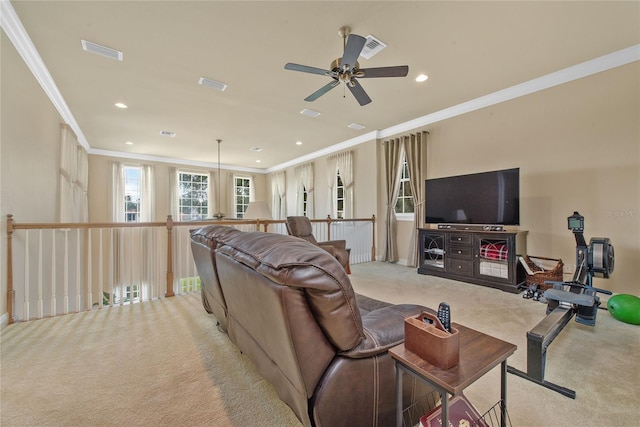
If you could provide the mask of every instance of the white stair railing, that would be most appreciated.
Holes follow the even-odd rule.
[[[198,291],[200,284],[190,246],[190,230],[212,224],[232,226],[243,231],[262,231],[286,234],[285,220],[246,220],[173,222],[169,215],[166,222],[132,223],[72,223],[22,224],[14,222],[12,215],[7,215],[7,308],[8,322],[37,319],[117,305],[124,305]],[[375,256],[375,217],[366,219],[334,220],[330,218],[312,220],[314,234],[319,241],[344,239],[351,250],[350,264],[372,261]]]

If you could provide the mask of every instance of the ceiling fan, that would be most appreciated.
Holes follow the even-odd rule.
[[[364,106],[372,101],[360,84],[357,79],[364,78],[395,77],[405,77],[408,73],[408,66],[395,66],[360,69],[357,60],[363,50],[366,40],[364,37],[354,34],[350,34],[350,27],[340,27],[339,34],[343,39],[343,56],[334,60],[331,64],[329,70],[291,63],[285,64],[285,69],[315,74],[324,75],[332,78],[333,80],[307,97],[305,101],[311,102],[314,101],[341,83],[344,83],[349,89],[360,105]]]

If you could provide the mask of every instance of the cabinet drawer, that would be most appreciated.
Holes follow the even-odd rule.
[[[471,245],[472,241],[473,235],[469,234],[450,234],[449,237],[449,242],[451,243],[466,244]]]
[[[453,257],[448,257],[446,261],[446,271],[451,274],[470,277],[473,277],[474,274],[473,261],[451,258]]]
[[[473,248],[470,246],[450,245],[447,254],[453,258],[466,259],[473,260]]]

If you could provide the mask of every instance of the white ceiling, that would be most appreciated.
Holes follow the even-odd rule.
[[[394,126],[429,115],[541,77],[631,47],[632,57],[640,51],[640,2],[622,2],[344,1],[52,1],[11,1],[11,5],[55,84],[71,115],[82,142],[88,144],[89,152],[199,164],[217,164],[217,139],[222,139],[222,163],[226,166],[267,172],[341,146]],[[327,69],[331,61],[342,56],[342,40],[337,33],[345,24],[362,37],[372,34],[388,46],[371,59],[360,58],[361,68],[408,64],[408,77],[359,80],[374,102],[361,107],[342,84],[311,104],[303,99],[330,81],[328,77],[285,70],[287,61]],[[81,39],[122,51],[125,59],[121,62],[83,51]],[[223,92],[197,84],[201,76],[229,85]],[[305,107],[322,113],[314,119],[299,114]],[[353,122],[367,126],[359,132],[346,127]],[[423,84],[414,80],[420,72],[430,76]],[[124,111],[114,107],[115,102],[124,102],[130,107]],[[160,136],[161,131],[177,132],[174,138]],[[538,90],[538,79],[528,90]]]

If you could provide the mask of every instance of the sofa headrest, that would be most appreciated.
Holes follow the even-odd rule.
[[[336,259],[324,250],[308,242],[298,238],[279,234],[259,232],[249,232],[229,233],[222,229],[216,229],[212,237],[218,241],[218,254],[229,257],[238,262],[245,265],[271,281],[279,285],[303,289],[306,294],[308,303],[315,316],[316,320],[329,340],[339,349],[346,350],[358,345],[364,337],[362,322],[357,305],[355,294],[345,270]]]
[[[191,239],[196,242],[209,246],[211,249],[215,249],[220,239],[228,237],[241,232],[241,231],[231,227],[220,225],[210,225],[201,228],[190,230]]]

